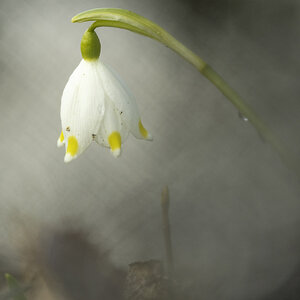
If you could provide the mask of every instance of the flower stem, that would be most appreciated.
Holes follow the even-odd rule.
[[[237,93],[237,92],[230,87],[219,74],[215,71],[207,64],[206,67],[200,72],[217,87],[231,103],[237,108],[239,112],[249,120],[257,130],[263,138],[274,146],[281,156],[285,156],[286,155],[284,147],[273,133],[267,126],[259,117],[243,100]]]

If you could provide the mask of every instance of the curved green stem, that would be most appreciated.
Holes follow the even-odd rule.
[[[73,17],[71,22],[77,22],[96,21],[90,26],[89,30],[92,31],[98,27],[113,27],[125,29],[154,39],[160,42],[176,52],[196,67],[200,72],[207,65],[204,61],[178,41],[161,27],[149,20],[137,14],[127,10],[119,9],[110,8],[106,9],[95,9],[83,12]]]
[[[244,116],[250,121],[262,137],[272,145],[277,150],[284,161],[289,167],[293,166],[294,161],[290,155],[282,144],[267,126],[259,117],[244,101],[223,79],[220,75],[211,68],[207,63],[158,25],[147,19],[137,14],[127,10],[111,8],[105,9],[94,9],[80,13],[72,18],[72,22],[77,22],[96,21],[90,26],[89,31],[93,31],[98,27],[113,27],[125,29],[154,39],[165,45],[177,53],[198,69],[203,75],[215,85],[236,108]]]

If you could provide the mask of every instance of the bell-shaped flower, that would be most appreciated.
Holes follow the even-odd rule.
[[[70,77],[64,90],[61,101],[61,115],[62,131],[57,143],[58,146],[65,144],[66,153],[63,161],[68,162],[78,157],[81,153],[85,151],[92,141],[109,148],[116,158],[120,155],[122,142],[124,143],[130,131],[137,138],[141,139],[152,140],[151,136],[142,124],[137,105],[133,96],[128,90],[113,70],[106,66],[99,60],[100,48],[99,40],[95,32],[86,31],[81,43],[81,48],[83,59]]]

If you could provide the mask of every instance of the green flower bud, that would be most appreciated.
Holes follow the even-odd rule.
[[[98,37],[94,30],[91,31],[87,30],[84,34],[81,41],[81,51],[83,59],[89,61],[98,59],[100,55],[101,45]]]

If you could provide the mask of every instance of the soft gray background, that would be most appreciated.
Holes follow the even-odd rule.
[[[133,261],[164,257],[161,229],[160,193],[163,186],[168,184],[171,196],[171,218],[176,269],[188,281],[196,281],[203,299],[258,299],[280,288],[293,273],[300,261],[299,178],[285,166],[269,145],[263,142],[252,126],[239,118],[236,110],[215,87],[202,77],[194,68],[168,49],[154,41],[123,30],[108,28],[97,30],[102,43],[101,59],[118,71],[136,96],[144,123],[154,137],[154,142],[146,142],[130,138],[124,146],[121,158],[115,159],[107,150],[94,144],[78,159],[67,165],[63,163],[64,151],[56,148],[56,141],[60,133],[60,98],[67,79],[81,59],[79,47],[81,37],[88,24],[71,24],[71,17],[84,10],[99,7],[118,7],[132,10],[158,23],[213,66],[246,100],[293,151],[299,155],[300,108],[299,103],[299,49],[300,8],[299,1],[217,0],[182,1],[96,0],[0,0],[0,126],[1,130],[0,227],[2,250],[14,248],[17,235],[13,228],[16,214],[29,221],[33,219],[40,224],[58,224],[67,219],[90,228],[92,240],[110,249],[113,260],[117,265],[125,266]]]

